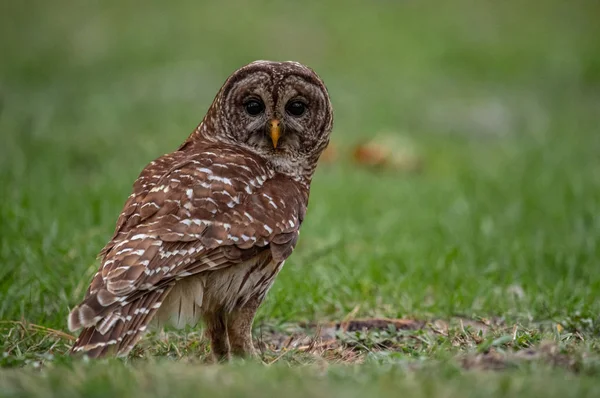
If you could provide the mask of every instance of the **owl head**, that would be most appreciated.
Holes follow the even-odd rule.
[[[200,127],[205,137],[210,139],[241,146],[265,159],[278,172],[295,176],[311,176],[315,169],[318,158],[328,144],[333,121],[332,107],[327,90],[323,82],[313,70],[297,62],[285,62],[255,61],[235,71],[226,81],[216,97]]]

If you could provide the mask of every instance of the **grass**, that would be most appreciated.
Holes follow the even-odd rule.
[[[547,2],[543,8],[516,2],[398,2],[297,4],[261,1],[248,3],[146,2],[143,8],[128,2],[70,2],[63,0],[3,5],[0,14],[0,199],[0,395],[62,396],[119,394],[153,396],[203,394],[218,396],[392,396],[402,391],[411,396],[594,396],[600,388],[600,134],[600,29],[594,17],[600,10],[593,2]],[[174,150],[200,120],[227,74],[253,59],[296,59],[317,69],[329,87],[336,113],[333,141],[338,158],[322,164],[314,180],[309,211],[299,245],[260,310],[255,330],[265,363],[205,364],[209,349],[197,330],[147,337],[126,362],[114,360],[86,363],[63,356],[70,344],[65,315],[82,296],[98,264],[94,258],[112,232],[117,215],[140,169],[157,155]],[[397,153],[409,147],[422,164],[420,171],[358,166],[350,156],[356,143],[398,137]],[[352,330],[357,318],[414,319],[409,326]]]

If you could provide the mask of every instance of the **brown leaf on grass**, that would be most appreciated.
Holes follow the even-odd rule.
[[[394,134],[388,134],[386,135],[380,135],[369,141],[356,146],[353,151],[353,162],[361,166],[372,167],[389,169],[413,173],[421,171],[423,164],[421,157],[418,155],[415,148],[407,138]]]
[[[385,165],[390,154],[388,149],[376,144],[372,143],[364,143],[366,144],[357,145],[354,150],[353,154],[353,158],[355,162],[361,165],[370,166],[383,166]]]

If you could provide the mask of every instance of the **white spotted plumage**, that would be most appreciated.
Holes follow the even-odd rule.
[[[220,355],[219,338],[213,329],[224,322],[213,320],[233,316],[252,302],[254,307],[247,313],[252,317],[296,243],[308,201],[310,182],[319,156],[327,144],[332,121],[331,106],[325,87],[313,71],[297,63],[257,62],[240,69],[229,78],[217,96],[203,121],[178,150],[152,161],[138,177],[118,219],[114,235],[101,252],[100,270],[94,276],[83,301],[71,311],[68,321],[70,330],[84,328],[73,348],[73,352],[86,352],[91,358],[113,352],[125,356],[141,336],[152,319],[159,325],[169,322],[179,326],[205,318],[215,354]],[[262,131],[251,135],[251,139],[241,136],[245,126],[231,127],[248,116],[238,109],[232,93],[244,93],[247,85],[260,84],[276,93],[289,87],[313,102],[314,115],[295,125],[306,129],[295,131],[289,124],[275,154],[266,143],[267,137]],[[234,350],[236,346],[236,330],[229,335]],[[251,324],[251,320],[240,324],[247,329]],[[248,351],[249,347],[246,340],[243,351]],[[235,317],[230,319],[232,326],[237,322]],[[288,140],[295,133],[299,138]],[[278,116],[284,125],[286,118]]]

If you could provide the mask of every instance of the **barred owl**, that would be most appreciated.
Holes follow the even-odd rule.
[[[284,263],[295,247],[307,207],[311,180],[319,157],[328,144],[333,121],[330,99],[323,81],[309,68],[295,62],[256,61],[237,70],[226,80],[201,123],[177,150],[153,161],[141,172],[118,220],[114,235],[100,253],[101,266],[93,278],[83,301],[72,310],[68,318],[68,328],[73,331],[83,328],[71,351],[95,357],[111,354],[126,356],[149,326],[173,325],[177,328],[203,320],[214,358],[221,360],[235,356],[251,356],[255,354],[251,336],[251,328],[255,313]]]

